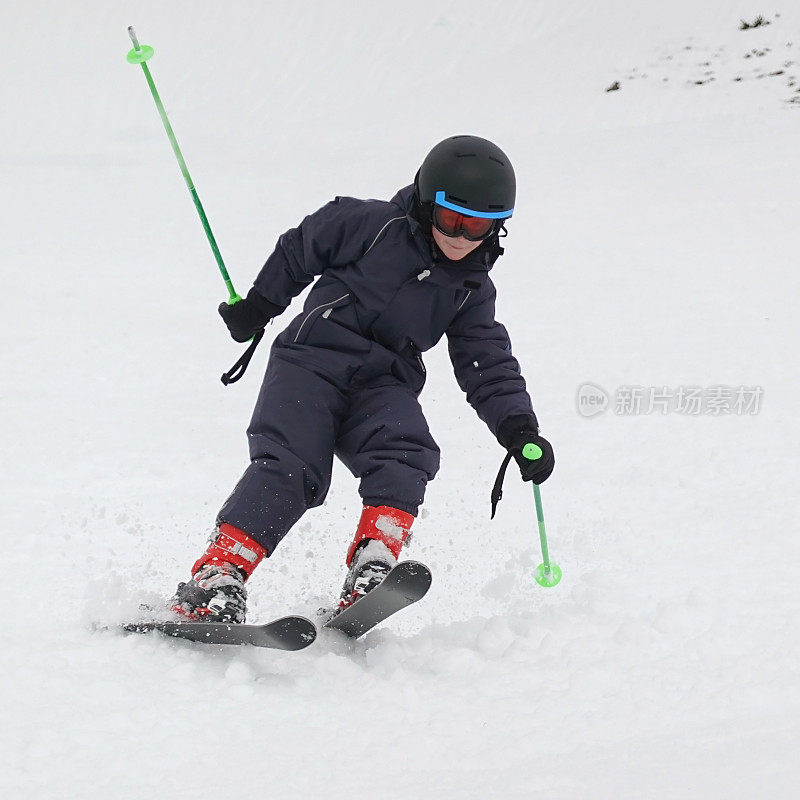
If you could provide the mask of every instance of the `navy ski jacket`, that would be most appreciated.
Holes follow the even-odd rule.
[[[446,335],[456,378],[467,399],[495,436],[501,423],[511,416],[526,415],[537,425],[528,393],[505,327],[495,320],[495,288],[488,274],[502,250],[495,235],[459,262],[446,260],[414,213],[414,186],[402,188],[389,202],[338,197],[304,219],[299,226],[283,234],[254,282],[256,292],[282,309],[310,283],[320,276],[306,299],[303,310],[275,340],[274,353],[355,387],[402,381],[418,395],[425,383],[425,369],[421,355]]]

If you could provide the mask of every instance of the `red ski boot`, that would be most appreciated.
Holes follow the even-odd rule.
[[[410,537],[410,529],[414,519],[412,515],[394,508],[386,506],[375,507],[364,506],[355,536],[348,550],[346,561],[349,570],[344,583],[337,611],[343,610],[377,586],[397,563],[400,551],[403,545]]]
[[[221,523],[215,532],[205,553],[193,566],[191,581],[179,583],[175,594],[170,602],[171,609],[178,614],[192,620],[244,623],[246,616],[246,592],[244,584],[260,561],[267,555],[266,550],[240,530],[227,523]]]

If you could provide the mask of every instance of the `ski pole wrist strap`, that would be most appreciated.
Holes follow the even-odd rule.
[[[502,498],[502,487],[506,471],[513,454],[509,450],[506,455],[497,474],[491,494],[491,520],[495,515],[497,505]]]
[[[255,334],[248,348],[231,368],[221,376],[221,382],[226,386],[239,380],[245,372],[250,362],[257,347],[264,335],[264,330],[262,329]]]

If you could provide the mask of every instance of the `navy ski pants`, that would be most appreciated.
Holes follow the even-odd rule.
[[[248,431],[251,463],[218,514],[219,521],[234,525],[271,552],[307,509],[321,505],[329,489],[334,454],[360,479],[359,493],[368,506],[386,505],[417,515],[428,481],[432,480],[439,468],[439,449],[431,435],[415,393],[402,381],[389,376],[365,386],[355,387],[344,378],[345,371],[314,369],[312,358],[306,365],[296,358],[286,358],[282,347],[275,343]]]

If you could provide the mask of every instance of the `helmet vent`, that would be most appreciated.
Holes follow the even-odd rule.
[[[505,210],[505,205],[501,204],[490,204],[489,203],[488,208],[492,210]]]
[[[499,164],[504,167],[506,166],[505,162],[497,158],[492,156],[488,156],[489,160],[491,160]]]
[[[451,201],[456,202],[465,206],[468,202],[466,199],[455,196],[451,194],[446,195]]]

